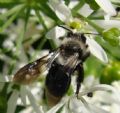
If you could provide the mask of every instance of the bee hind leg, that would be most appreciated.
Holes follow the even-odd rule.
[[[81,85],[82,81],[83,83],[84,75],[84,71],[83,66],[84,65],[80,64],[76,67],[76,71],[78,72],[78,75],[76,79],[76,92],[75,93],[78,99],[78,97],[79,92]]]

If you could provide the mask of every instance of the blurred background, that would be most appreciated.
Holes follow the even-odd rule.
[[[85,76],[85,80],[83,83],[83,87],[87,87],[86,82],[91,82],[92,85],[97,84],[107,84],[111,86],[118,86],[119,88],[117,89],[120,94],[120,59],[120,14],[120,1],[114,0],[100,0],[83,0],[13,0],[0,0],[0,113],[33,113],[39,112],[38,107],[40,110],[39,106],[44,106],[41,111],[46,111],[47,104],[43,98],[44,90],[44,84],[45,76],[41,76],[41,78],[30,86],[31,89],[29,93],[29,88],[25,90],[24,86],[17,86],[12,82],[12,78],[16,72],[21,67],[47,54],[48,52],[53,50],[58,47],[62,43],[57,39],[55,34],[50,36],[46,34],[55,27],[59,25],[65,25],[71,28],[77,29],[80,33],[81,32],[99,33],[100,35],[90,36],[103,48],[107,55],[109,60],[108,64],[105,64],[91,55],[84,64]],[[119,113],[119,111],[110,110],[112,105],[111,104],[112,101],[107,103],[105,110],[112,113]],[[74,82],[72,87],[71,86],[67,94],[68,97],[74,93]],[[56,113],[59,113],[63,110],[57,110],[59,111]],[[120,106],[118,102],[116,106]],[[97,103],[95,100],[93,104]],[[36,100],[33,103],[32,100]],[[23,111],[27,109],[29,111]],[[34,109],[31,108],[32,105]],[[118,107],[116,109],[120,110]],[[72,112],[77,112],[73,110]]]

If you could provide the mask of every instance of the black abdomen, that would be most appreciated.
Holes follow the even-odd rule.
[[[46,87],[50,94],[56,97],[62,97],[67,91],[70,85],[71,79],[71,77],[67,75],[65,71],[64,66],[63,66],[59,64],[54,61],[52,64],[51,68],[50,69],[46,78]]]

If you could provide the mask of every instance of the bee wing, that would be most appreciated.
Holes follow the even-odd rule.
[[[13,78],[13,82],[21,84],[27,84],[31,83],[37,79],[42,72],[44,67],[48,61],[48,55],[45,56],[33,62],[28,64],[21,68],[17,71]]]
[[[18,84],[22,84],[26,85],[31,83],[35,81],[39,76],[40,75],[49,68],[50,68],[50,66],[56,57],[58,53],[58,51],[57,51],[55,52],[54,52],[45,56],[44,56],[41,58],[33,62],[26,65],[17,71],[13,78],[13,82]]]
[[[64,66],[66,70],[66,73],[69,75],[71,75],[74,71],[76,67],[80,62],[78,59],[78,54],[77,54],[73,56],[72,56],[69,58],[68,59]]]

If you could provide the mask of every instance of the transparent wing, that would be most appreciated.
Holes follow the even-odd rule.
[[[68,59],[64,65],[64,68],[67,74],[70,75],[73,73],[76,67],[80,62],[78,59],[78,54],[77,54],[75,55],[74,55],[69,58]]]
[[[28,64],[21,68],[17,71],[13,78],[13,82],[18,84],[22,84],[26,85],[31,83],[38,79],[39,76],[48,69],[56,57],[58,53],[58,51],[57,51],[55,52],[54,52],[45,56],[44,56],[41,58],[33,62]]]
[[[43,71],[44,66],[47,64],[48,60],[48,56],[49,55],[45,56],[33,62],[26,65],[18,70],[16,74],[14,75],[13,82],[20,84],[27,84],[31,83],[36,80]]]

